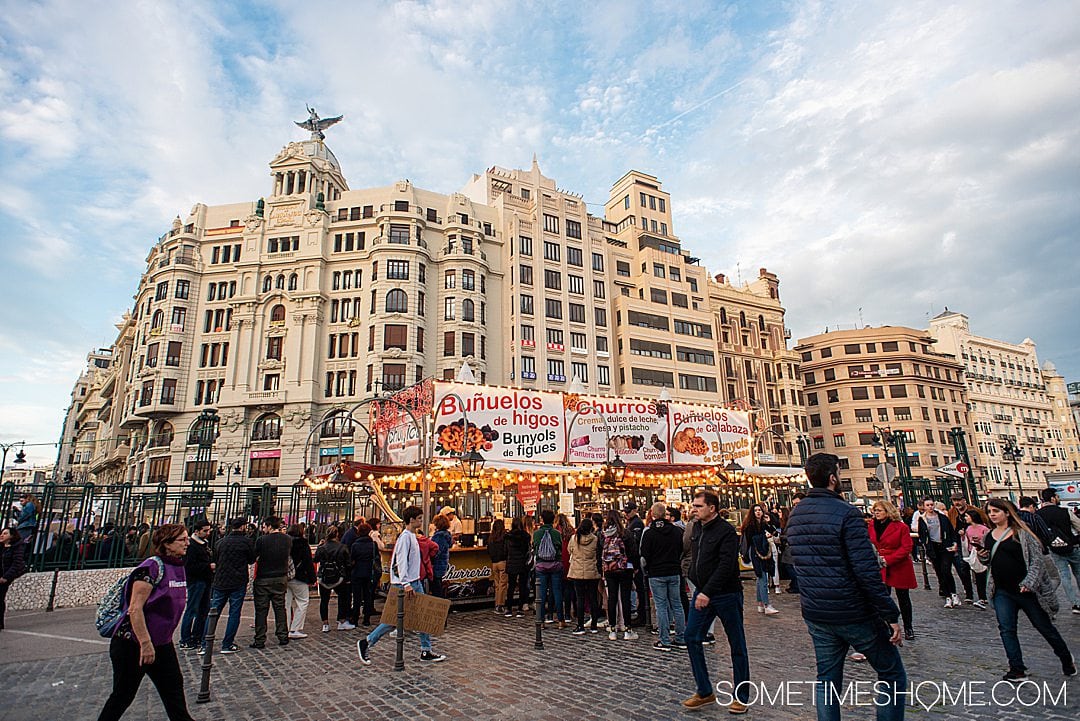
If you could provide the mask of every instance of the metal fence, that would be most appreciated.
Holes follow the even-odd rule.
[[[180,488],[162,483],[153,488],[130,485],[98,486],[92,483],[79,486],[50,484],[17,487],[12,483],[4,483],[0,490],[0,507],[4,513],[4,525],[14,525],[17,502],[21,494],[29,492],[37,497],[37,527],[31,542],[30,569],[38,571],[123,567],[136,564],[147,555],[140,540],[145,528],[153,529],[165,523],[184,523],[190,527],[195,520],[206,517],[215,527],[211,542],[227,530],[229,520],[240,516],[256,524],[268,515],[279,516],[285,524],[306,523],[309,541],[316,542],[331,523],[380,515],[369,496],[345,487],[313,491],[302,485],[282,486],[243,484],[197,484]]]

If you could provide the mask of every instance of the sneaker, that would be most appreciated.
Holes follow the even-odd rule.
[[[951,597],[946,597],[945,601],[944,606],[945,609],[949,609],[953,608],[953,602]]]
[[[198,647],[194,644],[189,642],[180,642],[177,644],[177,648],[183,650],[188,650]]]
[[[547,624],[553,624],[555,623],[554,619],[550,618],[546,619],[545,619],[544,623]]]
[[[371,664],[369,652],[369,644],[365,637],[357,641],[357,652],[361,663],[366,666]]]
[[[759,603],[756,609],[758,613],[764,613],[765,609],[764,605]]]
[[[649,635],[658,636],[659,636],[659,628],[650,626],[647,630]]]
[[[501,607],[496,607],[493,612],[497,615],[502,615],[505,613],[505,609]]]
[[[322,631],[323,633],[327,633],[331,630],[329,624],[324,623],[322,626]]]
[[[624,634],[624,640],[635,640],[639,638],[638,634],[631,630],[627,630]]]
[[[868,659],[864,654],[857,652],[853,652],[847,657],[851,660],[855,662],[864,662]]]
[[[588,629],[590,634],[597,634],[600,630],[596,627],[591,627]]]
[[[1077,675],[1077,671],[1074,657],[1070,654],[1070,660],[1062,662],[1062,671],[1065,677],[1072,677]]]
[[[585,635],[587,632],[585,628],[583,627],[577,627],[572,633],[572,635]]]
[[[441,662],[446,660],[446,655],[442,654],[437,654],[429,650],[424,650],[420,657],[420,661],[433,662]]]
[[[618,635],[616,631],[613,630],[609,632],[608,636],[609,640],[615,641],[618,637]]]
[[[337,630],[352,630],[356,628],[355,625],[347,621],[342,621],[337,623]]]
[[[294,639],[300,639],[307,638],[307,634],[300,631],[290,631],[287,638]]]
[[[779,613],[778,609],[774,608],[772,605],[766,605],[764,608],[763,613],[768,616],[775,615]]]
[[[977,608],[985,610],[989,607],[987,601],[980,599],[981,600],[974,601],[972,605]]]
[[[605,628],[609,625],[608,624],[607,620],[603,618],[597,620],[596,625],[597,627],[601,628]]]
[[[289,644],[290,640],[291,639],[287,636],[284,638],[282,638],[278,640],[278,645],[281,646],[285,646]]]
[[[972,598],[968,597],[970,598],[965,598],[964,603],[964,604],[969,605],[973,605],[974,602]]]
[[[652,648],[659,651],[668,652],[672,652],[672,646],[665,644],[658,640],[652,644]]]
[[[1013,681],[1022,680],[1027,678],[1025,671],[1019,670],[1010,669],[1003,675],[1002,679],[1006,681]]]
[[[1073,605],[1071,610],[1073,614],[1080,614],[1080,604],[1076,605]]]
[[[716,703],[716,697],[714,693],[703,697],[696,693],[694,695],[682,702],[683,707],[689,710],[697,710]]]
[[[239,647],[235,643],[227,647],[223,647],[221,651],[222,654],[234,654],[240,651]]]
[[[395,628],[386,635],[390,638],[397,638],[397,629]]]
[[[199,647],[196,652],[199,656],[205,655],[206,651],[205,647]]]
[[[524,614],[523,612],[519,610],[515,615],[516,618],[524,618]]]
[[[712,645],[716,643],[715,635],[711,633],[707,633],[703,641],[703,645]]]
[[[962,607],[962,602],[960,598],[957,594],[952,594],[953,607],[956,608]]]
[[[914,640],[915,636],[914,632],[912,628],[908,627],[909,628],[905,628],[904,634],[905,640]]]
[[[683,641],[672,641],[672,647],[676,649],[683,650],[687,650],[688,648],[687,644]]]
[[[249,646],[249,648],[256,649],[260,650],[265,649],[265,643],[252,642]]]
[[[508,610],[503,614],[505,618],[513,618],[515,614],[512,610]]]
[[[738,715],[745,714],[748,712],[749,706],[737,700],[733,700],[728,706],[728,713]]]

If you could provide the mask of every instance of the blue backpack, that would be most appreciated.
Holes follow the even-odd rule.
[[[131,573],[120,578],[106,591],[98,605],[95,618],[95,625],[100,635],[105,638],[111,638],[127,617],[128,596],[126,592],[126,587],[131,578]],[[158,564],[158,576],[154,585],[162,579],[165,571],[163,561],[157,556],[152,556],[153,560]]]

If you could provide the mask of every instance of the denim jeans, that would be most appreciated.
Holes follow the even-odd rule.
[[[675,625],[675,634],[674,641],[681,644],[684,640],[685,628],[681,598],[681,576],[648,577],[653,602],[655,607],[660,641],[666,646],[671,644],[670,625],[674,619]]]
[[[382,637],[396,629],[396,625],[381,623],[367,636],[369,646],[373,647]],[[432,647],[431,637],[425,633],[419,633],[421,651],[431,651]],[[416,593],[423,594],[423,584],[419,581],[414,581],[409,584]],[[388,590],[388,594],[392,593],[396,594],[398,586],[390,586]]]
[[[1026,671],[1017,632],[1018,611],[1023,610],[1034,627],[1046,640],[1062,662],[1072,659],[1066,643],[1043,608],[1039,605],[1036,593],[1018,593],[997,589],[993,601],[994,608],[998,623],[999,633],[1009,662],[1010,670]]]
[[[1070,605],[1074,607],[1080,605],[1080,547],[1074,547],[1069,555],[1060,555],[1051,551],[1050,555],[1059,572],[1062,587],[1068,597]],[[1072,581],[1068,580],[1071,572]]]
[[[869,664],[877,673],[878,681],[888,685],[886,691],[873,697],[877,721],[894,721],[904,718],[907,686],[906,674],[899,651],[889,640],[890,628],[881,621],[869,621],[847,624],[827,624],[805,621],[814,645],[817,668],[817,683],[815,687],[815,703],[818,721],[837,721],[841,718],[840,701],[846,693],[843,684],[843,668],[849,647],[865,655]]]
[[[734,696],[745,704],[749,699],[750,669],[743,622],[743,596],[741,591],[712,596],[705,609],[697,610],[695,602],[699,594],[696,590],[691,599],[690,613],[685,632],[685,640],[688,646],[688,653],[698,695],[705,697],[715,692],[710,680],[702,642],[711,623],[718,617],[728,639],[733,671]]]
[[[961,553],[958,552],[953,555],[953,565],[964,589],[967,600],[972,600],[974,597],[972,579],[972,572],[970,566],[966,561]]]
[[[229,590],[213,589],[211,594],[210,609],[223,609],[227,600],[229,607],[228,619],[221,646],[224,650],[235,643],[235,637],[239,627],[241,611],[246,593],[246,587],[241,589]],[[210,624],[207,620],[207,629]]]
[[[766,605],[769,603],[768,594],[770,576],[764,571],[756,577],[756,599],[758,603]]]
[[[539,591],[537,618],[542,621],[546,618],[547,606],[547,596],[549,585],[553,592],[553,602],[557,617],[560,622],[565,621],[563,606],[562,570],[557,570],[549,572],[537,572]]]
[[[187,645],[192,644],[201,645],[203,633],[206,627],[206,620],[209,610],[210,592],[209,585],[206,581],[190,580],[187,586],[187,601],[180,628],[180,643]]]

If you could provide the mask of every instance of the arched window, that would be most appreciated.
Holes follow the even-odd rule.
[[[760,331],[766,331],[766,324],[763,315],[759,315],[758,322],[758,326]]]
[[[270,317],[271,322],[277,322],[284,323],[285,319],[285,309],[283,305],[279,304],[272,307]]]
[[[720,310],[720,324],[727,324],[728,320],[726,310],[725,308],[721,307]]]
[[[251,441],[256,441],[279,440],[281,433],[281,420],[280,416],[274,413],[267,413],[257,419],[253,425]]]
[[[462,321],[475,321],[475,309],[474,302],[469,299],[464,299],[462,305]]]
[[[174,438],[174,429],[171,423],[164,421],[159,421],[154,430],[153,436],[150,440],[150,447],[166,447],[170,446]]]
[[[341,435],[347,437],[353,437],[353,423],[347,411],[342,410],[333,413],[325,418],[321,425],[320,437],[324,438],[335,437]]]
[[[163,324],[164,316],[163,310],[159,309],[154,312],[152,317],[151,326],[151,331],[160,330]]]
[[[191,427],[187,441],[189,445],[197,445],[201,436],[204,425],[208,423],[212,426],[217,426],[217,421],[201,421],[197,420]],[[219,432],[217,428],[212,428],[212,437],[217,438]],[[207,401],[209,402],[210,394],[208,393]]]
[[[399,289],[392,289],[387,294],[385,300],[385,312],[407,312],[408,301],[406,291]]]
[[[740,327],[744,328],[748,328],[745,311],[740,311]]]
[[[298,275],[294,273],[290,275],[288,282],[288,290],[293,291],[297,290],[298,282]]]
[[[282,291],[285,287],[285,277],[282,273],[276,277],[276,288]]]
[[[263,284],[262,288],[263,292],[269,292],[272,288],[272,276],[268,275],[264,277]]]

